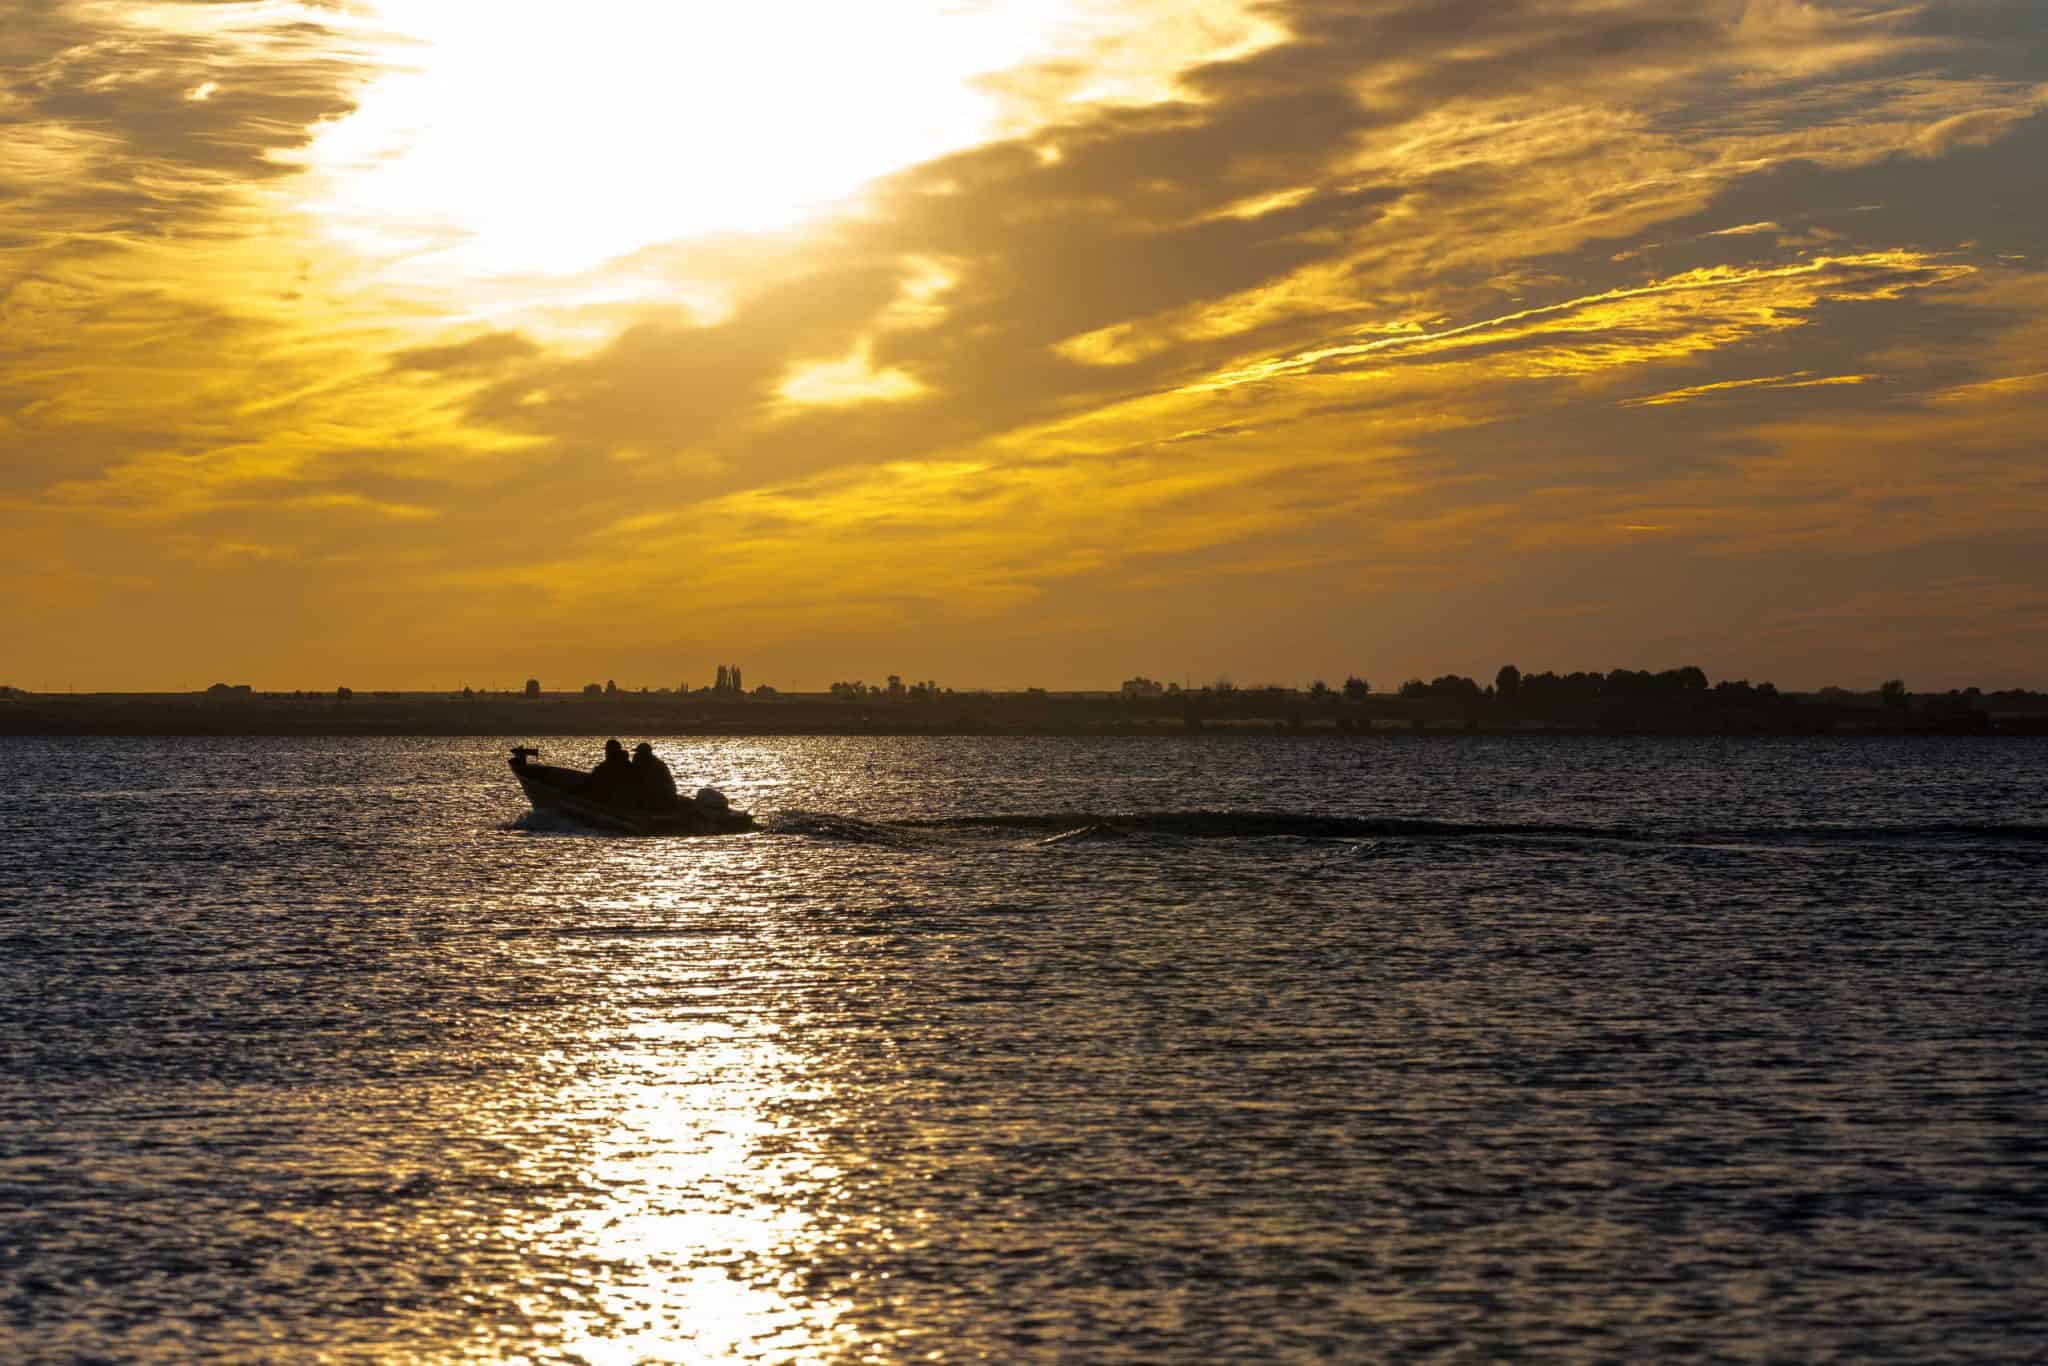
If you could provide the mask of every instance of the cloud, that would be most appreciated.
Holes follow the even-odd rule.
[[[1951,116],[1932,124],[1914,140],[1911,150],[1914,155],[1922,157],[1940,157],[1958,148],[1988,146],[2006,135],[2020,122],[2038,116],[2040,108],[2036,105],[1976,110]]]
[[[394,370],[440,373],[457,372],[479,374],[492,374],[541,355],[542,347],[519,333],[493,331],[462,342],[404,349],[393,355],[391,365]]]
[[[642,242],[541,271],[513,252],[456,263],[450,243],[489,237],[488,222],[440,228],[333,211],[349,161],[315,154],[382,85],[398,50],[351,8],[187,3],[25,5],[0,41],[0,527],[39,558],[36,598],[120,623],[165,564],[338,608],[360,575],[385,583],[392,643],[357,642],[397,666],[401,648],[456,652],[522,615],[580,649],[592,618],[633,619],[662,639],[756,642],[804,679],[823,675],[813,638],[952,652],[916,669],[978,666],[995,682],[1005,632],[1059,645],[1072,667],[1103,668],[1141,626],[1216,669],[1304,640],[1403,629],[1414,668],[1442,671],[1460,634],[1512,636],[1526,620],[1572,620],[1588,640],[1655,637],[1644,604],[1685,594],[1704,563],[1740,598],[1771,556],[1807,556],[1813,575],[1882,546],[1896,575],[1941,539],[2014,536],[2044,519],[2034,492],[2042,234],[2027,188],[2043,144],[2037,13],[2007,5],[1519,0],[1225,5],[1210,37],[1161,6],[982,82],[1003,111],[995,136],[882,176],[843,209],[783,231]],[[665,180],[674,130],[654,122],[607,130],[606,155],[678,213],[694,187]],[[1293,579],[1342,604],[1315,621],[1273,604]],[[47,611],[18,606],[12,624],[60,652]],[[447,602],[472,608],[465,640],[434,643]],[[1158,593],[1202,603],[1177,619]]]
[[[843,358],[799,363],[788,371],[776,390],[780,397],[794,404],[833,407],[872,402],[899,402],[922,395],[925,387],[906,371],[896,368],[877,369],[872,361],[872,344],[865,339]]]
[[[63,2],[16,6],[0,39],[0,76],[8,95],[0,119],[27,150],[0,168],[0,186],[30,205],[51,231],[112,233],[162,230],[219,204],[243,186],[290,173],[280,154],[304,146],[318,124],[346,112],[362,72],[360,53],[342,30],[314,20],[321,8],[309,5],[216,5],[197,0],[170,0],[145,7]]]
[[[1623,401],[1623,407],[1655,407],[1752,390],[1780,390],[1862,385],[1877,380],[1877,376],[1862,374],[1815,376],[1806,370],[1784,375],[1720,381],[1677,389]]]
[[[1563,301],[1428,332],[1413,331],[1333,343],[1225,372],[1191,387],[1209,389],[1268,382],[1291,375],[1321,373],[1408,360],[1467,356],[1518,357],[1500,368],[1525,373],[1581,373],[1672,358],[1735,344],[1755,333],[1803,325],[1805,313],[1826,301],[1894,298],[1903,290],[1950,282],[1970,274],[1968,266],[1947,266],[1900,253],[1880,253],[1762,268],[1706,268],[1641,285]]]

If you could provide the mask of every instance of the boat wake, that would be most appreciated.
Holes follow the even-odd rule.
[[[923,829],[911,822],[872,821],[827,813],[788,809],[760,819],[761,831],[772,835],[795,836],[840,843],[910,847],[939,842],[939,832]]]
[[[1476,841],[1497,840],[1663,844],[1864,844],[1962,842],[2028,845],[2048,843],[2048,824],[1981,823],[1660,827],[1559,822],[1463,822],[1391,817],[1362,817],[1250,810],[1171,810],[1143,812],[1071,811],[974,815],[878,822],[851,821],[805,813],[787,813],[796,819],[772,826],[786,833],[826,833],[839,838],[899,843],[904,833],[936,837],[981,835],[1028,839],[1035,845],[1050,846],[1132,839],[1273,839],[1328,840],[1371,845],[1386,841]]]
[[[1791,846],[1962,842],[2022,847],[2048,844],[2048,824],[1980,823],[1662,827],[1556,822],[1459,822],[1397,817],[1362,817],[1266,811],[1180,810],[1137,812],[1067,811],[963,815],[931,818],[869,819],[793,808],[760,818],[760,833],[848,844],[910,848],[955,845],[984,839],[1046,848],[1130,841],[1288,839],[1344,842],[1385,853],[1391,842],[1617,843],[1647,845],[1740,845]],[[605,835],[615,833],[582,824],[562,813],[529,811],[502,828],[526,834]]]
[[[1552,822],[1454,822],[1412,818],[1357,817],[1262,811],[1196,810],[1122,813],[1068,812],[950,817],[899,823],[912,828],[969,830],[976,829],[1041,831],[1053,837],[1159,835],[1199,838],[1419,839],[1538,838],[1645,842],[1708,841],[1889,842],[1903,840],[1946,840],[2048,842],[2048,824],[1972,823],[1714,827],[1687,829]]]
[[[580,823],[564,814],[535,810],[530,810],[499,826],[505,831],[533,835],[567,835],[586,836],[612,833],[599,828]]]

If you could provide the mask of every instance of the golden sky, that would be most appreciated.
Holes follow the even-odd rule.
[[[894,672],[956,686],[1110,687],[1131,674],[1255,683],[1466,672],[1682,665],[1798,686],[2048,685],[2048,9],[2036,0],[1065,0],[698,4],[691,0],[0,0],[0,681],[35,688],[327,687],[706,683],[716,661],[787,689]]]

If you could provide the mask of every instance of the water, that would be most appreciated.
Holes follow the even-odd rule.
[[[2048,1350],[2048,744],[2007,741],[1214,740],[710,740],[660,744],[683,784],[715,783],[769,829],[721,841],[606,838],[533,824],[492,740],[0,741],[0,1358],[647,1360],[1155,1360],[1559,1357],[2026,1358]],[[1128,837],[1043,842],[1108,816]],[[595,759],[594,744],[558,742],[549,760]]]

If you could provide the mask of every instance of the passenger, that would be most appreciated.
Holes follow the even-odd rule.
[[[659,808],[666,808],[676,804],[678,796],[674,778],[669,768],[653,751],[651,744],[643,742],[636,746],[631,761],[631,769],[635,776],[637,792],[646,804]]]
[[[584,782],[582,789],[584,793],[600,800],[614,800],[625,796],[633,791],[638,779],[634,769],[620,741],[615,738],[606,741],[604,758]]]

